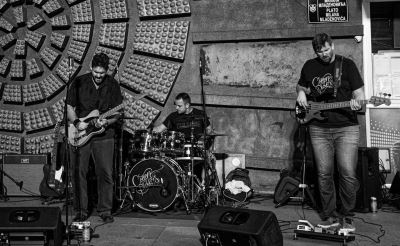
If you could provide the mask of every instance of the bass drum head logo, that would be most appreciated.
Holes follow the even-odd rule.
[[[310,4],[309,9],[310,12],[314,13],[316,10],[317,9],[317,5],[315,4]]]

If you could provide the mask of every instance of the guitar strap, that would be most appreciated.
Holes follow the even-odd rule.
[[[334,75],[334,90],[333,97],[336,98],[337,92],[338,87],[340,87],[341,83],[342,70],[343,56],[337,55],[336,56],[335,60]]]

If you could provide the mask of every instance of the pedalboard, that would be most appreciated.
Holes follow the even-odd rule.
[[[348,241],[349,242],[355,240],[355,235],[349,230],[342,228],[322,228],[318,226],[313,226],[309,221],[305,220],[299,220],[299,224],[300,223],[294,231],[293,239],[296,240],[300,237],[307,238],[323,240],[331,241],[342,242],[342,245],[346,245]]]

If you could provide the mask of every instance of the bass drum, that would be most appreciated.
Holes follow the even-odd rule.
[[[179,165],[173,160],[169,158],[163,158],[161,159],[155,158],[145,159],[135,164],[130,170],[128,174],[127,185],[135,198],[137,206],[142,209],[151,212],[155,212],[164,211],[172,205],[179,195],[179,190],[183,182],[182,178],[184,173]]]

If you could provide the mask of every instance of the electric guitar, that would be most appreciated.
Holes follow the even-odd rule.
[[[96,120],[102,120],[114,114],[119,110],[125,106],[125,103],[123,103],[118,106],[106,112],[101,115],[97,109],[92,111],[85,117],[78,119],[84,122],[89,123],[86,129],[82,130],[79,130],[71,123],[68,128],[68,141],[71,145],[75,147],[79,147],[85,144],[92,137],[99,134],[103,133],[106,129],[103,127],[96,127]]]
[[[325,120],[326,118],[321,111],[333,109],[343,108],[350,107],[350,101],[337,102],[327,103],[322,103],[309,101],[307,107],[302,107],[296,102],[295,112],[297,120],[302,124],[308,123],[310,121],[314,119],[319,120]],[[388,97],[376,97],[374,96],[369,99],[363,100],[356,100],[361,105],[369,104],[373,104],[374,106],[378,106],[384,104],[388,106],[392,103]]]
[[[62,179],[62,175],[64,171],[64,167],[62,165],[59,170],[56,170],[57,162],[58,147],[58,143],[61,141],[62,137],[60,133],[60,126],[61,122],[57,122],[54,129],[54,146],[51,153],[51,158],[50,165],[46,165],[43,167],[44,177],[40,185],[39,190],[42,196],[47,197],[61,197],[64,193],[65,189],[65,185]]]

